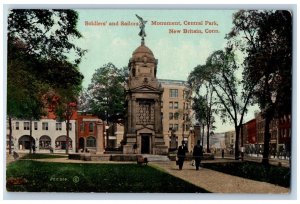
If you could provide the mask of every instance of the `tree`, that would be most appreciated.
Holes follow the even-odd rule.
[[[45,107],[42,98],[49,90],[54,89],[80,86],[82,78],[77,66],[85,51],[73,44],[71,39],[80,38],[81,35],[76,28],[78,14],[72,10],[42,10],[14,9],[10,11],[8,18],[8,55],[7,102],[7,113],[11,131],[11,122],[11,118],[34,119],[38,119],[45,114]],[[68,62],[72,56],[74,58],[74,62]],[[9,137],[11,141],[12,132],[10,131]]]
[[[201,122],[201,123],[203,127],[202,137],[205,137],[204,136],[204,128],[206,125],[207,133],[206,131],[207,139],[207,147],[206,147],[208,154],[210,151],[210,144],[209,140],[211,131],[213,131],[215,128],[214,124],[215,122],[215,118],[213,114],[215,111],[212,106],[213,103],[212,98],[209,97],[213,96],[210,94],[213,93],[209,91],[203,96],[199,95],[193,98],[193,105],[192,107],[196,114],[196,119]],[[203,142],[203,138],[202,139]]]
[[[71,124],[70,121],[74,115],[75,112],[77,107],[77,103],[76,101],[70,102],[71,100],[62,99],[56,109],[56,114],[58,115],[58,119],[61,121],[65,121],[66,125],[66,154],[70,153],[69,152],[69,132],[71,128]]]
[[[236,62],[234,51],[229,48],[224,51],[220,50],[213,53],[207,60],[207,66],[213,70],[212,81],[212,85],[216,94],[218,98],[219,108],[218,110],[224,123],[228,119],[234,124],[236,137],[235,144],[235,159],[239,159],[239,145],[240,129],[241,131],[244,116],[247,111],[247,107],[251,102],[253,91],[253,86],[247,86],[243,80],[239,79],[238,74],[240,68]]]
[[[72,39],[80,38],[82,37],[76,27],[78,19],[78,15],[76,11],[67,9],[59,9],[61,10],[53,9],[46,10],[40,9],[14,9],[10,11],[8,18],[8,41],[13,41],[17,40],[23,44],[23,48],[26,53],[32,55],[36,55],[43,59],[49,60],[68,61],[70,58],[70,53],[74,54],[74,63],[79,64],[81,58],[86,51],[72,43]]]
[[[239,141],[240,131],[245,113],[247,112],[247,106],[249,105],[253,91],[253,87],[248,87],[244,86],[242,90],[241,86],[245,83],[237,78],[239,68],[236,62],[234,52],[229,48],[225,51],[219,50],[214,52],[207,58],[206,65],[202,67],[202,70],[197,68],[190,74],[195,76],[195,81],[198,81],[200,84],[205,82],[208,83],[208,87],[210,87],[211,91],[215,93],[216,97],[214,98],[211,92],[211,97],[212,103],[216,105],[217,107],[216,113],[220,115],[221,118],[224,123],[229,120],[234,124],[236,136],[235,147],[235,159],[239,159]]]
[[[52,112],[56,115],[56,119],[60,121],[65,121],[66,125],[66,154],[70,153],[69,152],[69,141],[70,121],[74,115],[77,109],[78,99],[81,89],[81,84],[83,79],[83,75],[75,68],[73,64],[65,62],[66,63],[58,65],[58,66],[62,71],[61,75],[56,76],[59,78],[62,77],[61,84],[57,84],[45,94],[42,101],[45,103],[44,107],[47,107],[48,111]],[[69,70],[66,74],[64,70]],[[64,80],[62,74],[65,74]]]
[[[92,113],[100,118],[109,122],[116,122],[122,120],[123,122],[124,112],[124,102],[123,97],[125,99],[124,85],[126,78],[126,73],[125,68],[119,69],[112,64],[113,63],[108,63],[97,69],[93,75],[92,80],[90,85],[89,83],[88,89],[84,91],[81,95],[80,99],[80,109],[84,111]]]
[[[255,87],[254,92],[255,99],[262,111],[262,114],[265,120],[264,147],[263,158],[262,162],[268,165],[270,135],[269,126],[272,117],[291,113],[291,89],[292,41],[292,17],[290,11],[282,11],[266,10],[262,11],[252,10],[247,11],[241,10],[234,14],[233,19],[234,27],[227,37],[239,49],[246,54],[244,61],[245,70],[243,74],[246,85]]]
[[[109,124],[118,122],[119,123],[124,123],[124,104],[125,96],[124,85],[126,80],[128,76],[127,68],[119,69],[112,64],[113,63],[108,63],[97,69],[93,75],[92,80],[90,85],[89,83],[88,89],[83,92],[80,97],[80,110],[87,112],[91,112],[93,114],[104,120]],[[107,144],[109,144],[109,138],[107,132]]]
[[[41,115],[44,115],[44,111],[42,108],[42,103],[40,99],[42,93],[46,86],[41,83],[35,76],[34,73],[30,72],[29,68],[32,64],[27,62],[25,58],[13,58],[15,59],[10,59],[7,68],[7,115],[9,123],[9,154],[13,153],[11,148],[12,140],[12,118],[28,119],[31,121],[35,119],[39,119]],[[32,132],[30,128],[30,137]],[[18,52],[14,52],[15,55]],[[32,144],[29,145],[32,146]]]
[[[206,65],[200,65],[196,67],[195,67],[193,71],[190,73],[188,81],[189,85],[191,88],[196,94],[196,95],[193,99],[193,103],[192,107],[195,112],[196,118],[199,122],[201,122],[203,126],[205,125],[207,130],[207,152],[210,152],[209,141],[210,135],[210,131],[214,129],[215,128],[213,124],[215,123],[215,119],[213,114],[217,113],[214,107],[215,103],[214,92],[213,85],[212,87],[211,82],[210,75],[211,77],[210,71]],[[204,127],[203,129],[204,132]]]

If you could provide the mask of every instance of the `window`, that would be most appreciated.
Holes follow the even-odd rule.
[[[189,91],[183,91],[183,95],[184,99],[188,99],[189,95]]]
[[[69,131],[72,131],[72,123],[69,123]]]
[[[173,109],[173,102],[169,102],[169,109]]]
[[[89,132],[94,132],[94,128],[93,123],[89,123]]]
[[[42,125],[42,130],[48,130],[48,123],[47,122],[43,122]]]
[[[34,122],[34,130],[38,130],[38,122]]]
[[[173,124],[169,124],[169,130],[173,130]]]
[[[66,138],[66,136],[59,136],[55,141],[55,149],[66,149],[67,145]],[[68,145],[68,149],[72,149],[72,139],[69,137],[68,139],[69,143]]]
[[[185,128],[186,126],[186,131],[189,131],[189,125],[187,123],[186,125]]]
[[[93,137],[88,137],[86,142],[87,142],[86,146],[89,147],[96,147],[96,139]]]
[[[172,120],[173,118],[173,113],[169,113],[169,120]]]
[[[177,120],[178,120],[179,116],[179,113],[177,112],[175,113],[174,114],[174,119]]]
[[[174,109],[178,109],[178,102],[174,102]]]
[[[84,132],[84,123],[81,123],[80,126],[80,131],[83,132]]]
[[[187,121],[189,120],[188,114],[184,114],[185,116],[184,120]]]
[[[170,97],[174,98],[177,97],[178,97],[178,89],[170,89],[169,96]]]
[[[19,122],[16,122],[16,130],[19,130]]]
[[[62,123],[56,123],[56,129],[57,131],[61,131],[62,129]]]
[[[179,127],[178,124],[174,124],[174,130],[177,131],[178,131]]]
[[[24,122],[24,130],[29,130],[30,129],[30,125],[29,122]]]
[[[41,137],[40,136],[39,143],[39,148],[42,149],[49,149],[51,146],[51,138],[49,136],[45,135]]]

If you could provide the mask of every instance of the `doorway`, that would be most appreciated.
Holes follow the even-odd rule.
[[[149,154],[150,152],[150,138],[151,134],[141,134],[141,153],[144,154]]]
[[[79,149],[80,149],[84,150],[85,146],[84,148],[84,138],[82,137],[80,138],[79,139]]]
[[[26,150],[24,149],[28,150],[32,148],[32,145],[35,145],[35,141],[33,137],[28,135],[23,135],[25,136],[20,137],[18,141],[19,143],[19,149],[22,150]]]

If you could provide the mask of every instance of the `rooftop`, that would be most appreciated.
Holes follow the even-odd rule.
[[[178,80],[164,79],[158,79],[159,82],[163,85],[163,84],[170,85],[176,85],[187,86],[187,82],[182,80]]]

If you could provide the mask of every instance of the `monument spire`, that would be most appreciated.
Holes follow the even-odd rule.
[[[146,37],[145,28],[145,24],[148,22],[144,20],[142,20],[144,19],[136,14],[137,19],[138,18],[140,22],[139,26],[141,30],[140,29],[139,36],[141,36],[141,45],[142,45],[146,44],[144,42],[144,37]]]

